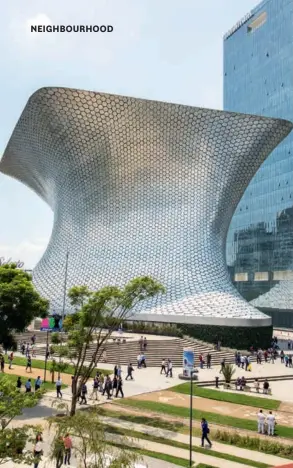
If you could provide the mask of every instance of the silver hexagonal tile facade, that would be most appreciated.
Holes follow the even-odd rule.
[[[40,293],[51,300],[51,309],[60,310],[62,306],[66,251],[69,251],[68,286],[86,283],[91,289],[113,284],[122,286],[134,276],[151,275],[165,285],[166,293],[138,305],[134,311],[136,319],[167,322],[249,326],[269,325],[271,320],[245,301],[230,282],[225,260],[225,243],[230,220],[245,189],[260,165],[275,147],[291,130],[292,124],[286,121],[93,92],[59,88],[42,88],[30,98],[16,126],[0,164],[0,171],[21,181],[35,191],[54,210],[54,224],[51,239],[44,255],[34,270],[34,281]]]

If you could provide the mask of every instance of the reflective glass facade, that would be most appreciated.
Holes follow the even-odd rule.
[[[291,134],[278,146],[261,167],[246,190],[236,210],[229,229],[227,244],[227,264],[235,285],[244,297],[259,308],[271,314],[275,325],[293,327],[293,135]],[[293,0],[264,0],[224,37],[224,106],[225,110],[283,118],[293,121]]]

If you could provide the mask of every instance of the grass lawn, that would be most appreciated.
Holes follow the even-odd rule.
[[[193,387],[193,395],[204,398],[209,399],[233,403],[248,406],[260,408],[268,410],[278,410],[281,403],[279,400],[272,399],[246,395],[240,392],[236,393],[232,393],[228,392],[215,390],[206,388],[198,387],[195,384]],[[183,394],[190,395],[190,383],[184,383],[168,389],[174,392]]]
[[[35,369],[44,369],[45,367],[45,361],[32,358],[32,368]],[[27,361],[26,357],[21,357],[15,356],[13,360],[13,364],[16,365],[26,367]],[[93,378],[96,374],[97,370],[101,372],[105,375],[109,375],[114,373],[110,371],[105,369],[94,369],[92,376]],[[69,363],[67,369],[62,373],[70,374],[74,374],[74,367],[70,364]],[[53,360],[48,360],[47,363],[47,368],[49,371],[52,361]],[[5,356],[5,362],[8,363],[8,356]],[[56,361],[58,362],[58,360],[56,357]]]
[[[256,451],[265,453],[269,455],[274,455],[290,459],[291,461],[293,454],[293,446],[285,445],[271,439],[265,440],[254,437],[242,436],[237,432],[227,432],[220,430],[212,432],[212,438],[214,440],[227,445],[231,445]],[[189,426],[183,423],[174,421],[168,421],[158,417],[150,417],[143,415],[128,414],[122,411],[118,411],[106,410],[101,407],[99,407],[98,411],[101,416],[106,416],[119,419],[118,420],[130,422],[134,424],[140,424],[184,434],[189,434]],[[200,437],[201,431],[199,427],[193,429],[193,436]]]
[[[46,382],[41,385],[41,388],[46,390],[49,391],[55,390],[56,388],[55,384],[50,382]],[[16,383],[18,376],[16,375],[8,374],[10,375],[4,374],[0,374],[0,379],[3,377],[5,377],[16,384]],[[32,388],[32,390],[34,390],[35,380],[28,375],[28,377],[21,377],[23,386],[24,389],[24,385],[27,380],[27,378],[31,378]],[[62,385],[63,388],[65,388],[68,386],[66,385]]]
[[[207,419],[209,423],[213,423],[224,426],[229,426],[234,428],[247,430],[256,432],[257,422],[253,420],[237,418],[230,416],[225,416],[221,414],[207,412],[194,409],[193,412],[193,418],[196,420],[200,420],[203,416]],[[189,418],[189,408],[180,407],[151,401],[124,399],[119,399],[119,405],[128,406],[166,414],[184,418]],[[293,428],[277,425],[276,428],[276,435],[281,437],[293,439]]]
[[[109,425],[105,425],[105,430],[110,433],[124,436],[129,437],[135,439],[142,439],[182,449],[189,450],[189,445],[184,443],[140,432],[116,427]],[[208,455],[216,458],[223,459],[242,464],[259,468],[268,468],[269,465],[262,463],[228,454],[226,454],[209,449],[208,451],[204,448],[193,446],[193,452]]]
[[[199,463],[201,464],[196,465],[196,468],[217,468],[217,467],[210,465],[203,464]]]
[[[153,458],[161,460],[180,466],[184,467],[189,468],[189,461],[186,461],[188,460],[177,457],[176,457],[162,453],[149,451],[150,450],[141,449],[134,447],[129,447],[128,450],[135,452],[139,455],[143,456],[147,456]],[[125,449],[125,446],[117,443],[110,443],[109,445]],[[205,465],[202,465],[203,468],[205,468]],[[210,468],[207,465],[206,468]],[[211,468],[215,468],[217,467],[213,467]]]

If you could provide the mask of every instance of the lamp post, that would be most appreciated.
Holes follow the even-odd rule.
[[[193,376],[196,370],[192,369],[190,371],[190,420],[189,437],[189,467],[191,468],[193,464],[192,459],[192,442],[193,416]]]
[[[64,284],[63,299],[62,318],[62,328],[60,332],[61,334],[61,339],[60,341],[62,346],[63,342],[63,326],[65,314],[66,300],[67,285],[68,271],[68,264],[69,252],[67,249],[66,256],[65,269]],[[59,353],[59,364],[58,379],[60,379],[60,369],[61,357]]]
[[[44,375],[44,383],[46,382],[46,378],[47,364],[47,358],[49,346],[49,330],[47,330],[46,346],[45,357]]]

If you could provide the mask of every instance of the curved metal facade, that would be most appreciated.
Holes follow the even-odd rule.
[[[245,301],[230,282],[225,260],[225,245],[228,227],[235,209],[245,189],[260,165],[281,140],[291,131],[292,124],[286,121],[91,92],[58,88],[42,88],[31,97],[18,122],[0,164],[1,171],[25,183],[50,205],[55,215],[52,235],[46,252],[34,271],[34,281],[39,291],[51,301],[51,307],[56,310],[62,307],[66,251],[69,250],[68,285],[87,284],[94,289],[110,284],[122,285],[135,276],[150,275],[162,282],[167,289],[167,293],[137,306],[134,318],[144,320],[234,326],[268,326],[272,320]]]

